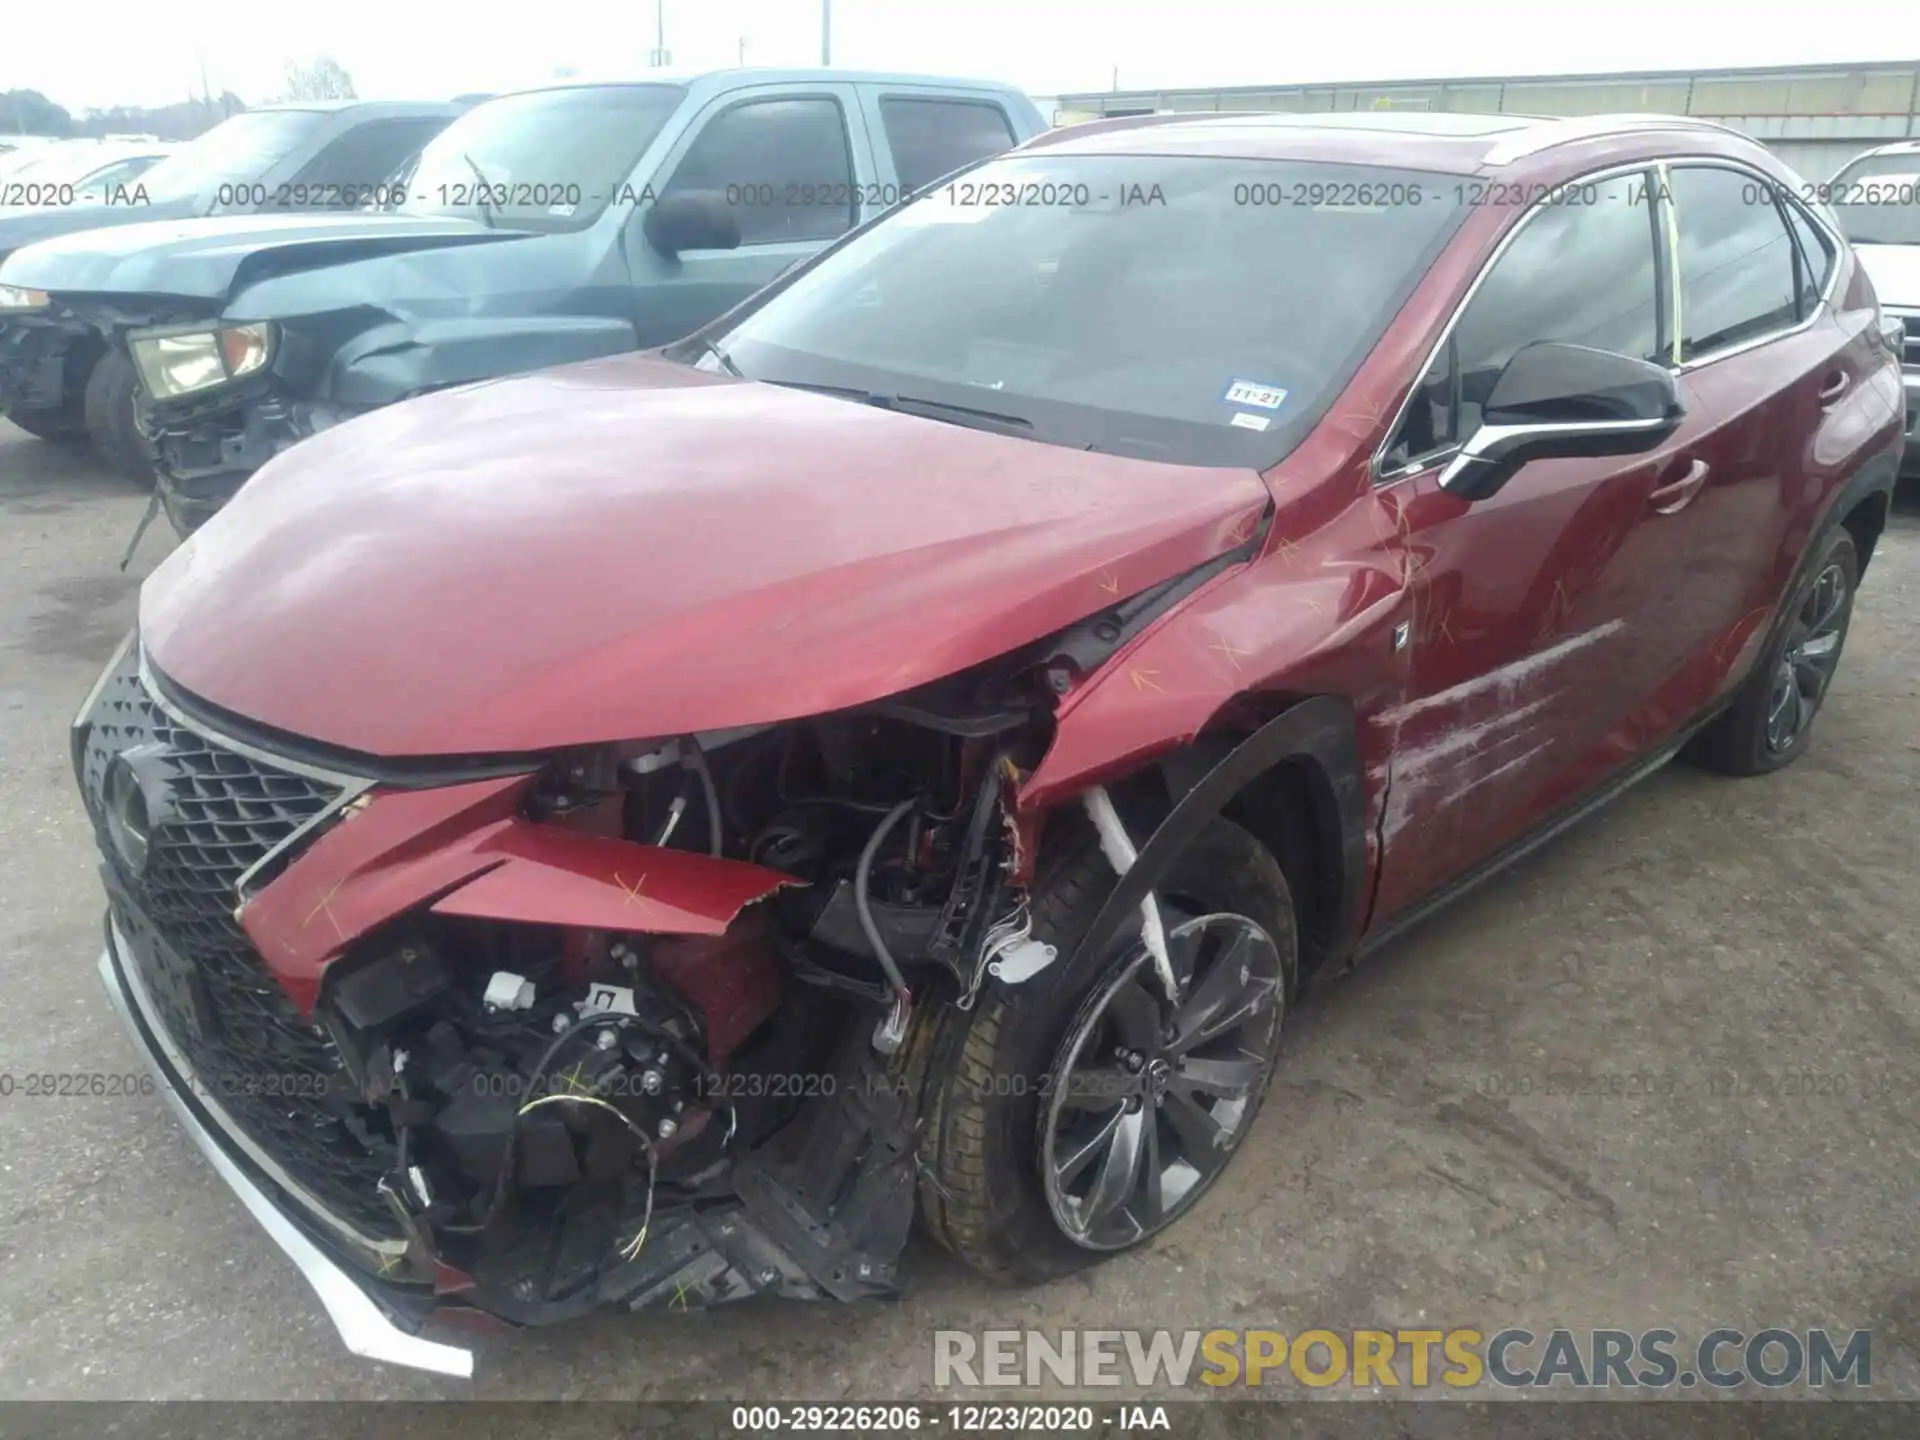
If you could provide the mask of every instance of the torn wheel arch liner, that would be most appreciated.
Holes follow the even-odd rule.
[[[1338,901],[1331,931],[1335,948],[1324,960],[1339,961],[1352,953],[1365,916],[1366,870],[1366,819],[1357,734],[1352,708],[1334,696],[1314,696],[1293,705],[1238,743],[1175,801],[1170,812],[1138,849],[1137,859],[1112,890],[1067,963],[1074,964],[1108,946],[1200,831],[1254,780],[1289,759],[1305,760],[1316,778],[1316,802],[1331,812],[1318,819],[1332,822],[1338,837]]]

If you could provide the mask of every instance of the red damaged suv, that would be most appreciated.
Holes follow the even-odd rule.
[[[1057,132],[974,168],[863,228],[676,347],[448,391],[346,423],[278,458],[145,585],[137,630],[76,718],[72,747],[110,898],[103,976],[184,1125],[313,1286],[356,1352],[466,1374],[471,1355],[423,1326],[552,1323],[597,1308],[697,1307],[753,1295],[850,1300],[888,1293],[913,1220],[987,1276],[1016,1283],[1057,1275],[1153,1237],[1206,1193],[1254,1122],[1294,997],[1675,755],[1754,775],[1803,753],[1887,510],[1901,449],[1901,374],[1872,290],[1830,218],[1767,151],[1726,129],[1679,120],[1367,115],[1131,118]]]

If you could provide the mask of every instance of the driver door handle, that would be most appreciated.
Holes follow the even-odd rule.
[[[1667,515],[1674,514],[1686,506],[1703,486],[1710,473],[1710,466],[1703,460],[1694,458],[1686,472],[1680,479],[1656,486],[1649,496],[1649,504],[1656,513]]]
[[[1822,408],[1830,408],[1840,400],[1848,390],[1851,377],[1847,372],[1841,371],[1831,374],[1818,394],[1818,401]]]

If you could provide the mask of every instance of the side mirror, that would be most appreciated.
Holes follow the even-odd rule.
[[[643,222],[643,234],[653,248],[668,259],[677,258],[682,251],[701,249],[735,249],[741,244],[738,217],[721,192],[687,190],[667,194],[658,198],[647,212]]]
[[[1684,413],[1671,373],[1657,364],[1607,351],[1557,342],[1537,342],[1518,351],[1500,373],[1484,405],[1481,424],[1439,476],[1440,487],[1469,501],[1491,497],[1525,464],[1536,459],[1640,454],[1653,449],[1673,433]]]

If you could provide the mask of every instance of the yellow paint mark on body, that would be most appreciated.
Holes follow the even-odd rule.
[[[1231,643],[1222,638],[1217,640],[1210,648],[1225,655],[1236,671],[1241,670],[1240,660],[1252,652],[1234,647]]]
[[[302,929],[306,928],[318,916],[324,913],[335,930],[337,938],[343,941],[347,938],[336,916],[331,908],[331,902],[345,882],[337,882],[319,901],[302,923]]]

